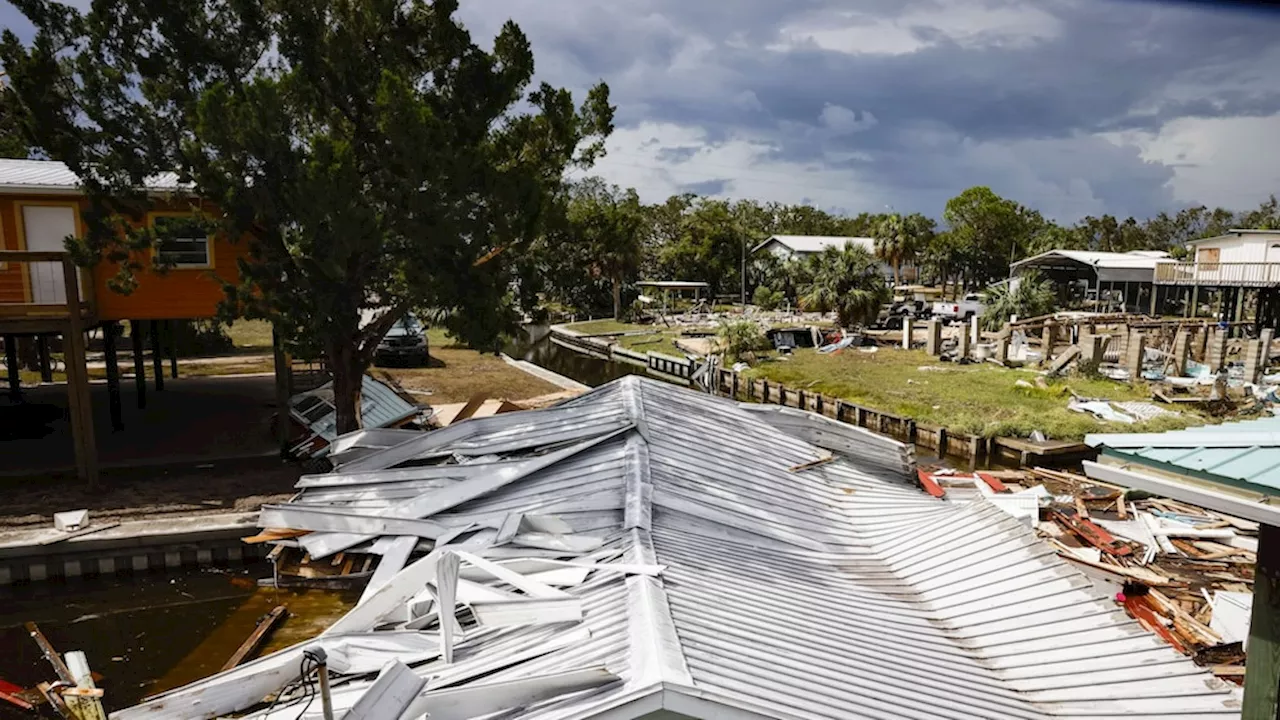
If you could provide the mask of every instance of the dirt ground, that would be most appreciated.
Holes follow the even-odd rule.
[[[271,458],[258,458],[250,460],[225,461],[196,465],[105,470],[98,488],[92,490],[73,476],[57,475],[0,478],[0,489],[6,500],[0,511],[0,528],[5,529],[51,525],[53,511],[87,508],[94,521],[126,521],[169,517],[256,511],[262,504],[287,500],[293,493],[293,485],[303,472],[300,465]]]

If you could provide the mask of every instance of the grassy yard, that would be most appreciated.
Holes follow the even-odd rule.
[[[441,328],[431,328],[428,332],[429,349],[432,361],[429,367],[415,368],[389,367],[372,367],[369,372],[373,377],[392,381],[420,402],[431,404],[463,402],[478,394],[491,398],[520,400],[558,392],[560,388],[508,364],[492,353],[483,354],[457,342]]]
[[[238,320],[227,326],[227,333],[236,348],[243,350],[261,350],[269,353],[272,349],[272,330],[271,323],[263,320]]]
[[[1140,432],[1172,429],[1205,422],[1201,417],[1186,413],[1177,418],[1166,417],[1140,424],[1103,423],[1092,416],[1067,410],[1071,395],[1117,401],[1150,399],[1150,389],[1142,384],[1133,386],[1104,379],[1073,377],[1047,380],[1047,387],[1023,387],[1015,384],[1020,378],[1034,385],[1038,376],[1034,371],[1006,369],[990,364],[959,365],[942,363],[923,352],[881,347],[877,353],[864,353],[851,348],[834,355],[823,355],[811,350],[799,350],[788,360],[769,360],[750,370],[749,376],[783,384],[794,389],[814,390],[872,408],[945,427],[951,431],[992,436],[1027,436],[1036,429],[1053,439],[1079,439],[1089,432]]]

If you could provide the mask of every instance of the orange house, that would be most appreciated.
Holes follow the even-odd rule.
[[[138,286],[127,296],[110,290],[107,281],[117,273],[118,266],[106,260],[91,268],[75,269],[65,251],[64,238],[83,233],[82,211],[88,206],[77,177],[62,162],[0,159],[0,335],[4,340],[11,395],[20,394],[16,348],[18,336],[39,338],[42,372],[49,378],[47,341],[61,335],[66,357],[70,412],[79,472],[90,480],[97,474],[84,358],[85,332],[102,326],[113,424],[119,425],[119,373],[116,360],[117,322],[129,319],[133,329],[135,365],[141,365],[144,322],[150,322],[156,389],[163,389],[160,339],[164,323],[171,320],[213,318],[223,294],[220,280],[238,281],[237,259],[248,253],[247,243],[233,243],[222,237],[193,232],[178,237],[136,259],[148,269],[158,252],[172,268],[162,273],[145,270],[137,274]],[[139,221],[152,225],[176,221],[191,214],[191,200],[173,174],[149,181],[146,189],[153,199],[152,209]],[[145,403],[145,372],[136,372],[139,403]]]

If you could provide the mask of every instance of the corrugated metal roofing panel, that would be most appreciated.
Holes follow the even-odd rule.
[[[757,245],[751,252],[756,251],[775,241],[798,253],[818,253],[829,247],[843,247],[847,244],[852,243],[862,247],[869,252],[874,252],[875,239],[868,237],[834,236],[774,235]]]
[[[0,192],[14,192],[19,191],[34,192],[42,190],[58,192],[75,191],[80,187],[80,179],[63,162],[46,160],[0,159]],[[164,173],[146,180],[145,189],[154,190],[177,190],[183,187],[175,173]]]
[[[416,671],[440,675],[433,687],[492,669],[490,680],[528,676],[605,661],[624,682],[506,712],[501,717],[565,720],[590,717],[654,693],[677,693],[741,713],[780,718],[951,718],[1152,717],[1239,717],[1239,692],[1222,686],[1131,620],[1020,523],[981,498],[967,504],[938,501],[909,484],[900,469],[860,461],[856,435],[845,438],[847,452],[801,472],[790,469],[829,454],[799,437],[816,431],[803,416],[787,415],[780,424],[730,401],[631,376],[547,411],[485,418],[464,432],[435,431],[415,447],[444,457],[462,447],[478,454],[533,434],[543,445],[521,445],[526,457],[558,448],[566,434],[625,432],[430,518],[451,526],[562,508],[572,527],[608,537],[630,562],[665,566],[659,578],[597,574],[571,592],[584,599],[590,638],[508,667],[502,657],[556,637],[566,628],[537,626],[467,636],[452,667],[433,662]],[[460,480],[445,470],[408,480],[391,471],[394,482],[304,487],[302,495],[344,502],[342,492],[367,494],[399,489],[445,492]]]
[[[1265,494],[1280,494],[1280,433],[1280,417],[1270,416],[1248,420],[1188,428],[1160,433],[1128,434],[1092,434],[1086,437],[1086,444],[1104,449],[1108,454],[1129,459],[1138,464],[1157,464],[1166,469],[1180,470],[1201,477],[1226,481],[1236,485],[1243,483]]]

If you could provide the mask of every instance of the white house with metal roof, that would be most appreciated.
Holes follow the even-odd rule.
[[[1253,309],[1256,327],[1275,327],[1280,320],[1280,230],[1232,229],[1223,235],[1191,241],[1187,244],[1191,257],[1183,261],[1166,260],[1158,265],[1155,276],[1158,300],[1156,310],[1175,303],[1193,315],[1200,314],[1207,304],[1209,311],[1228,321],[1243,321],[1249,309]]]
[[[414,438],[392,434],[385,449],[348,458],[338,451],[334,473],[304,477],[293,502],[264,509],[262,524],[313,531],[295,540],[316,559],[375,546],[386,554],[359,605],[311,644],[340,659],[333,697],[337,717],[398,678],[410,688],[387,718],[664,719],[859,719],[1238,718],[1240,694],[1142,628],[1016,519],[984,500],[947,501],[916,488],[912,447],[815,414],[773,406],[742,404],[632,375],[552,408],[468,420]],[[115,720],[160,717],[210,718],[235,712],[274,720],[320,717],[296,686],[303,644],[114,713]],[[262,698],[284,689],[282,699],[268,709]],[[415,544],[428,555],[404,565]]]
[[[763,251],[768,252],[783,260],[797,259],[802,260],[832,247],[840,248],[850,244],[858,246],[874,255],[876,241],[873,237],[837,236],[773,235],[755,246],[751,251],[753,255]],[[904,264],[901,269],[903,281],[914,281],[917,277],[917,271],[914,265]],[[893,268],[886,263],[881,263],[881,268],[886,278],[893,278]]]

